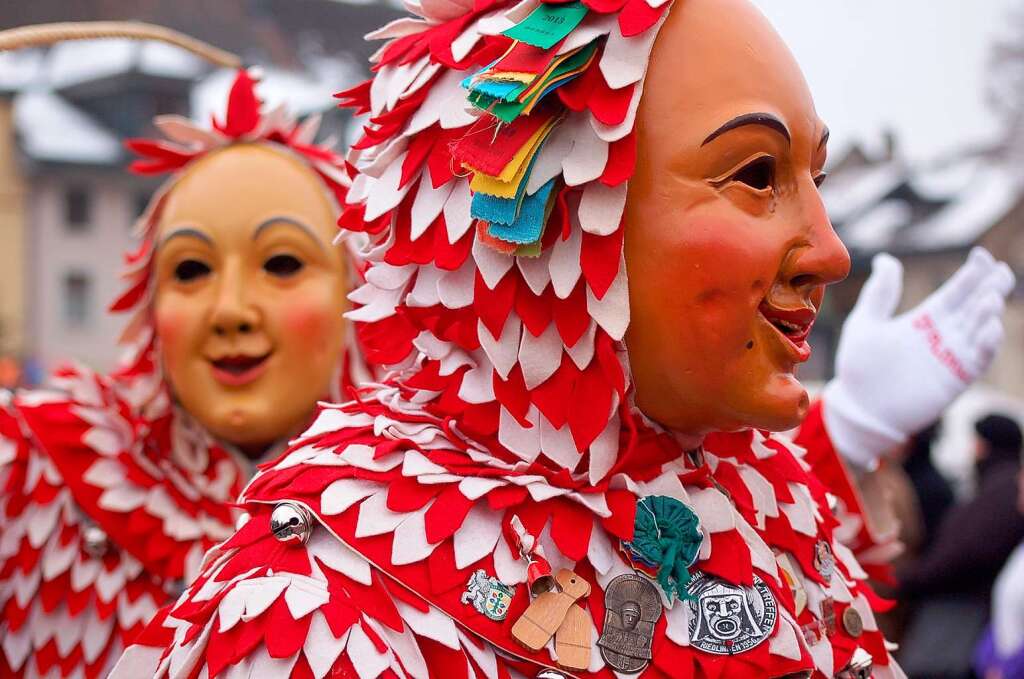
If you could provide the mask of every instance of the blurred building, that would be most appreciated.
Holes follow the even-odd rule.
[[[71,357],[101,369],[112,368],[119,353],[115,342],[124,321],[105,310],[121,290],[122,255],[133,247],[133,225],[160,180],[134,176],[125,169],[130,159],[121,142],[128,137],[153,134],[151,119],[158,114],[175,113],[203,118],[221,114],[234,73],[213,68],[182,50],[158,43],[109,40],[64,43],[49,49],[0,54],[0,356],[37,357],[46,367]],[[264,65],[259,94],[269,106],[285,102],[295,115],[325,114],[324,134],[342,140],[350,119],[336,108],[332,94],[361,78],[371,47],[362,41],[362,34],[397,15],[391,8],[358,6],[326,0],[239,0],[152,2],[38,0],[32,3],[0,3],[0,27],[60,20],[138,19],[167,25],[239,53],[246,62]]]
[[[1024,284],[1024,198],[1019,169],[1003,161],[997,149],[974,150],[929,165],[911,166],[900,157],[894,140],[888,139],[884,149],[871,153],[855,146],[832,166],[822,192],[832,221],[851,254],[854,269],[848,280],[830,290],[828,311],[835,326],[851,308],[869,272],[872,255],[884,251],[899,257],[905,266],[904,309],[917,304],[956,270],[972,247],[980,244],[1011,265],[1020,282]],[[990,385],[1016,396],[1024,396],[1024,296],[1020,287],[1010,298],[1006,320],[1007,340],[985,380]]]

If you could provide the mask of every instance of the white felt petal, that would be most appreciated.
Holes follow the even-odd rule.
[[[368,196],[372,187],[376,185],[374,180],[379,180],[394,163],[399,156],[405,153],[409,145],[409,140],[404,137],[396,137],[376,148],[366,152],[366,155],[359,160],[359,167],[360,173],[357,177],[367,176],[368,180],[365,184],[360,191]],[[349,203],[357,202],[356,194],[351,191],[347,199]]]
[[[479,41],[482,37],[475,24],[469,28],[452,41],[451,46],[452,55],[455,61],[462,61]]]
[[[561,55],[587,45],[602,36],[610,34],[613,30],[617,30],[618,22],[616,13],[603,14],[591,11],[584,19],[576,29],[569,34],[559,47],[557,53]]]
[[[543,383],[556,372],[561,363],[563,345],[556,325],[552,322],[539,337],[535,337],[528,331],[523,331],[519,352],[519,363],[523,373],[526,388],[532,390]]]
[[[367,636],[360,625],[356,624],[351,627],[347,644],[347,655],[360,679],[375,679],[390,666],[392,654],[388,650],[384,653],[378,652],[376,646]]]
[[[270,576],[240,582],[235,586],[245,590],[245,611],[243,615],[243,620],[248,621],[256,618],[269,608],[278,598],[289,584],[289,578],[280,576]]]
[[[538,296],[542,294],[550,281],[550,274],[549,267],[552,248],[544,249],[542,254],[536,257],[521,256],[516,258],[516,262],[523,277],[531,291]]]
[[[376,117],[383,113],[385,109],[387,101],[387,96],[391,81],[396,77],[398,71],[397,67],[390,65],[384,65],[377,72],[371,83],[370,90],[370,105],[372,117]]]
[[[755,510],[766,517],[779,518],[779,509],[773,487],[760,473],[750,466],[744,465],[739,468],[739,473],[747,489],[751,494]]]
[[[424,68],[408,86],[400,98],[402,100],[407,99],[421,90],[441,69],[442,65],[438,63],[431,62]]]
[[[394,266],[383,262],[371,266],[366,273],[366,281],[377,288],[387,290],[394,290],[403,287],[410,279],[417,270],[417,265],[411,264],[400,266]]]
[[[588,477],[593,485],[605,477],[614,465],[618,454],[620,423],[619,418],[615,413],[609,420],[605,428],[590,446],[590,460]]]
[[[626,273],[624,263],[620,263],[620,268],[612,284],[602,299],[598,300],[588,286],[587,293],[587,304],[588,312],[594,319],[613,339],[617,341],[623,338],[630,321],[630,312]]]
[[[590,541],[588,547],[588,559],[598,573],[607,573],[613,566],[618,558],[616,549],[612,545],[608,537],[603,528],[599,525],[595,524],[594,528],[591,533]]]
[[[425,513],[432,502],[423,508],[413,513],[395,529],[391,558],[394,565],[405,565],[421,561],[430,555],[438,544],[430,544],[427,540],[425,526]]]
[[[393,316],[404,292],[403,288],[382,291],[367,283],[349,294],[349,299],[359,304],[359,293],[372,293],[372,300],[364,306],[347,312],[343,315],[350,320],[360,322],[375,322]]]
[[[533,195],[550,180],[561,174],[562,170],[562,163],[572,150],[576,127],[563,121],[552,130],[538,153],[529,177],[526,191],[528,195]]]
[[[157,116],[154,120],[154,124],[162,133],[175,142],[189,146],[197,146],[201,148],[210,148],[218,146],[224,141],[223,135],[213,130],[207,130],[199,127],[192,120],[180,115],[169,114]]]
[[[615,232],[619,227],[626,200],[628,183],[624,182],[612,188],[598,181],[587,185],[584,190],[578,212],[581,228],[586,232],[601,236],[606,236]]]
[[[515,258],[496,251],[478,240],[474,240],[472,249],[473,258],[487,287],[492,290],[496,287],[503,277],[514,265]]]
[[[459,390],[459,398],[468,403],[473,404],[489,403],[495,400],[495,396],[493,388],[493,366],[482,350],[474,352],[475,367],[466,372]]]
[[[464,179],[456,178],[452,191],[444,206],[443,211],[449,244],[453,244],[463,237],[472,225],[471,204],[472,200],[469,182]]]
[[[801,648],[795,631],[792,623],[785,617],[781,617],[777,625],[776,632],[769,641],[769,649],[771,654],[793,660],[799,660],[801,656]]]
[[[322,679],[327,676],[345,647],[349,634],[349,630],[345,630],[339,639],[335,637],[323,614],[319,612],[315,612],[312,618],[303,647],[303,652],[316,679]]]
[[[735,530],[734,511],[728,498],[715,488],[708,488],[704,489],[694,489],[689,492],[691,507],[698,516],[702,528],[709,533],[714,533]],[[710,539],[704,541],[710,543]]]
[[[578,116],[574,125],[573,146],[571,151],[564,159],[562,164],[564,180],[568,186],[577,186],[596,180],[603,174],[608,158],[609,149],[608,143],[598,137],[596,133],[583,116]]]
[[[412,207],[411,214],[410,239],[415,242],[440,215],[454,188],[454,183],[450,182],[437,189],[433,189],[428,170],[424,168]]]
[[[573,439],[568,425],[564,425],[561,429],[557,429],[541,414],[539,418],[539,426],[541,438],[541,444],[544,455],[563,468],[571,470],[575,468],[582,456],[578,450]]]
[[[496,543],[501,534],[501,518],[489,508],[486,502],[480,502],[475,504],[466,516],[462,524],[455,534],[453,540],[456,566],[459,570],[466,568],[493,552]]]
[[[567,347],[566,351],[577,367],[581,370],[585,369],[589,365],[593,358],[595,349],[595,340],[597,324],[591,320],[587,330],[581,337],[573,347]]]
[[[508,483],[501,478],[472,477],[465,477],[459,483],[459,490],[466,498],[474,501],[482,497],[491,491]]]
[[[540,0],[522,0],[510,9],[489,15],[480,21],[477,29],[485,35],[498,35],[523,20],[540,4]]]
[[[405,301],[407,306],[421,308],[429,308],[440,304],[438,289],[438,283],[444,272],[431,264],[427,264],[419,267],[413,288],[407,296]]]
[[[439,121],[443,106],[453,93],[461,91],[460,81],[465,76],[457,71],[447,70],[433,85],[423,102],[417,109],[403,132],[403,136],[411,137],[425,130]]]
[[[557,297],[561,299],[567,298],[573,291],[581,275],[580,259],[582,240],[582,233],[575,221],[575,214],[573,218],[574,223],[567,240],[557,239],[552,249],[552,253],[549,264],[549,269],[553,288]]]
[[[395,600],[395,604],[403,620],[416,635],[432,639],[452,650],[458,650],[460,646],[457,629],[453,621],[431,605],[426,612],[421,611],[400,600]]]
[[[510,451],[526,462],[533,462],[540,453],[541,445],[540,429],[535,425],[530,428],[522,427],[503,405],[500,409],[498,438],[500,443]],[[536,407],[531,405],[531,414],[536,415]]]
[[[778,563],[774,554],[771,549],[754,529],[742,518],[737,518],[736,523],[737,530],[746,543],[750,551],[753,566],[772,577],[780,585],[782,584],[778,572]]]
[[[402,201],[409,190],[411,182],[399,188],[402,172],[402,167],[407,154],[403,153],[387,168],[382,177],[369,185],[364,220],[368,222],[373,221],[394,208]]]
[[[437,282],[437,294],[441,303],[448,309],[458,309],[470,306],[473,301],[476,270],[475,262],[471,258],[467,258],[458,270],[445,272]]]
[[[485,352],[493,365],[495,370],[502,379],[506,379],[517,361],[520,341],[521,327],[521,321],[514,313],[510,313],[503,327],[500,339],[495,340],[482,321],[478,321],[478,337]]]
[[[446,130],[457,129],[470,126],[476,121],[481,112],[466,100],[465,91],[460,88],[459,91],[453,91],[443,105],[439,121],[441,128]]]
[[[527,565],[520,555],[511,552],[505,539],[498,539],[494,554],[495,576],[504,584],[512,586],[525,582],[526,578]]]
[[[324,515],[330,516],[340,514],[359,501],[381,490],[382,486],[378,483],[370,480],[349,478],[335,481],[328,486],[321,494],[321,510]]]
[[[326,530],[317,530],[312,533],[306,548],[310,554],[331,569],[339,572],[357,582],[369,586],[372,582],[370,565],[364,558],[339,540]]]
[[[675,605],[665,610],[665,615],[667,624],[666,631],[666,636],[677,645],[682,646],[689,646],[690,640],[689,630],[690,614],[690,609],[689,605]]]
[[[325,585],[310,578],[301,578],[294,576],[292,582],[285,591],[284,598],[293,619],[299,620],[328,602],[330,597]]]
[[[618,24],[610,33],[599,63],[599,67],[607,84],[613,89],[618,89],[640,81],[645,74],[654,41],[668,13],[666,11],[653,27],[641,35],[630,37],[623,37]]]
[[[395,530],[408,515],[404,513],[396,513],[387,508],[386,504],[387,496],[387,489],[365,499],[359,508],[359,513],[355,535],[360,538],[389,533]]]
[[[392,21],[377,29],[365,35],[364,39],[368,41],[384,40],[403,37],[420,33],[429,28],[429,24],[425,21],[421,19],[412,17],[403,17]]]

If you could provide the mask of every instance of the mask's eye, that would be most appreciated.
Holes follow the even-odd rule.
[[[775,173],[775,162],[773,158],[767,156],[763,156],[752,161],[738,171],[732,176],[732,180],[741,183],[745,184],[756,190],[761,191],[769,189],[773,186]]]
[[[821,172],[814,177],[813,180],[816,186],[820,188],[828,177],[827,173]]]
[[[180,282],[190,282],[206,276],[211,273],[210,267],[206,264],[198,260],[188,259],[177,264],[174,270],[174,278]]]
[[[289,277],[301,271],[304,266],[303,262],[294,256],[285,254],[281,254],[270,257],[264,264],[263,267],[266,272],[274,276],[284,278]]]

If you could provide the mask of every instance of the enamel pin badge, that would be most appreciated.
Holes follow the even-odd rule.
[[[464,604],[471,604],[476,610],[490,619],[499,622],[504,620],[507,616],[514,593],[512,589],[494,577],[489,577],[483,569],[478,569],[471,576],[467,584],[467,588],[461,596],[460,601]]]

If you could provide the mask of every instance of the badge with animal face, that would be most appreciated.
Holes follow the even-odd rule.
[[[605,590],[605,617],[602,633],[597,643],[603,659],[613,669],[626,674],[638,673],[646,667],[652,658],[651,650],[655,626],[662,613],[662,602],[655,584],[647,578],[638,574],[624,574],[613,579]]]
[[[477,611],[494,621],[503,621],[507,616],[514,593],[512,589],[494,577],[489,577],[483,569],[477,569],[467,583],[467,590],[459,597],[462,604],[472,604]]]
[[[735,585],[700,571],[692,579],[688,590],[693,599],[688,602],[691,610],[689,627],[691,644],[694,648],[711,654],[728,655],[744,652],[757,646],[770,636],[775,626],[778,614],[777,604],[769,588],[757,575],[753,575],[753,587]]]

